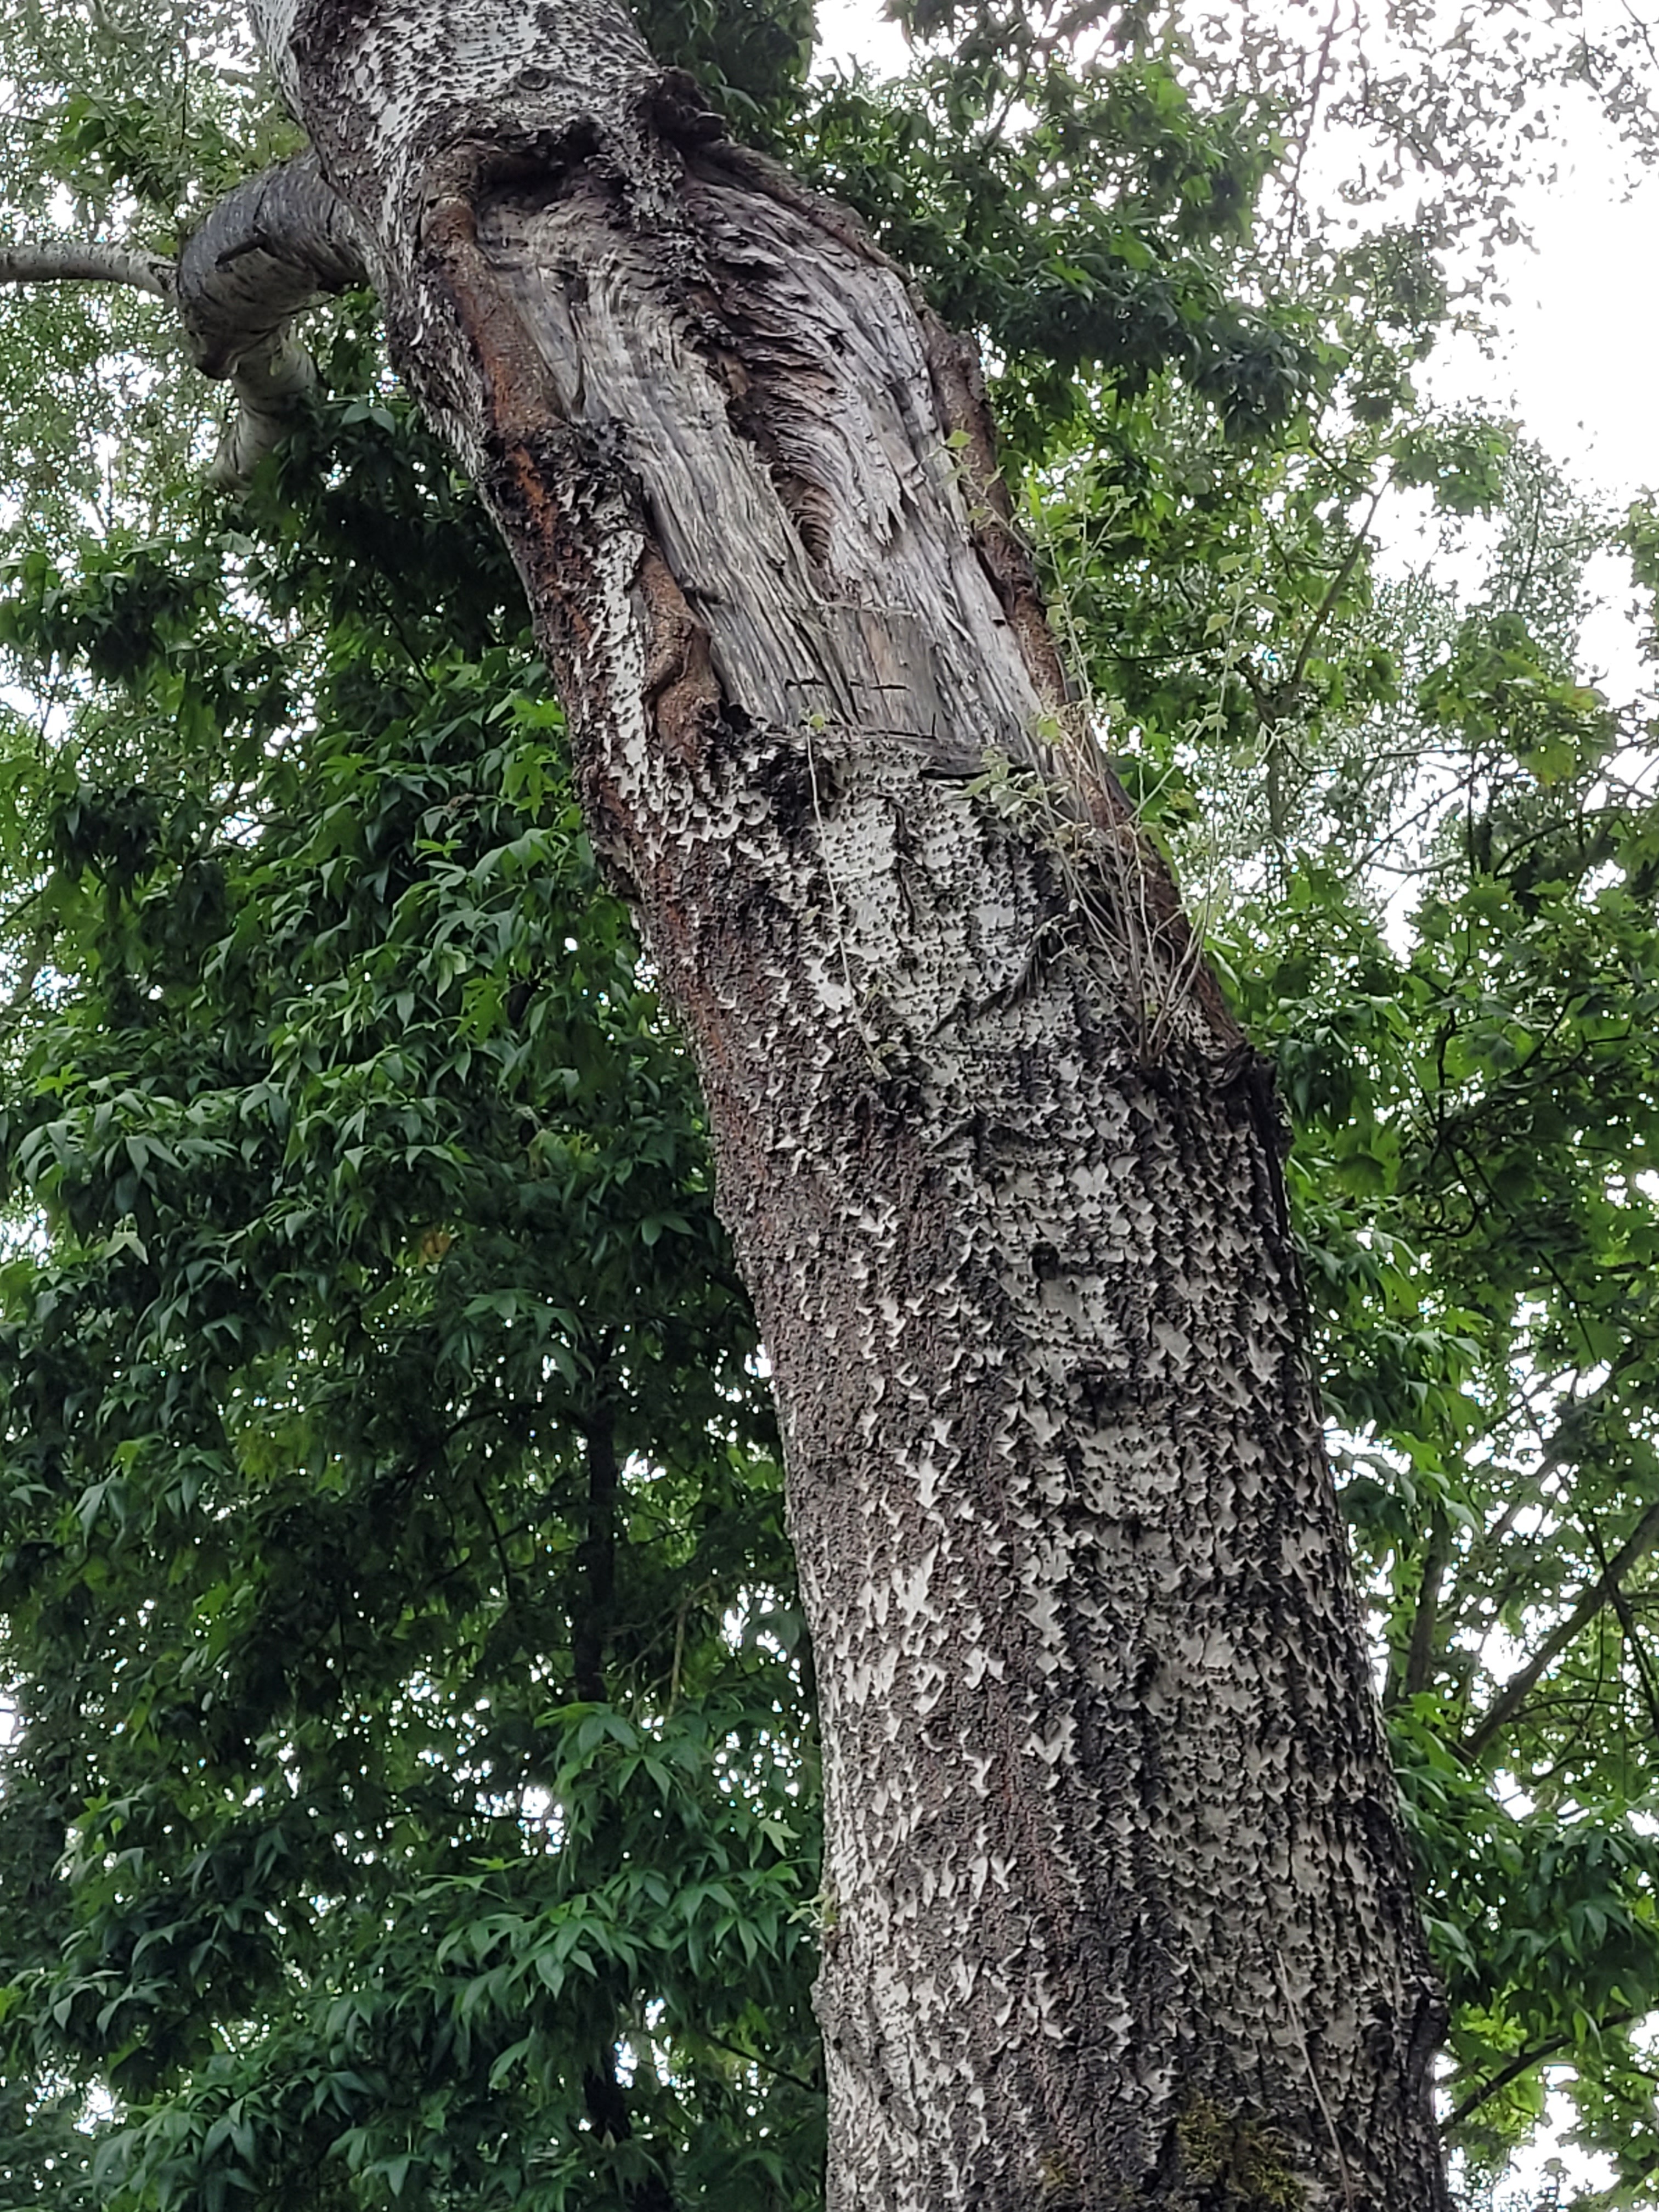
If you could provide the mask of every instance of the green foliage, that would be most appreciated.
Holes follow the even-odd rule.
[[[88,546],[73,573],[33,554],[16,563],[0,625],[13,652],[83,672],[80,758],[58,772],[41,903],[78,988],[41,1018],[19,1066],[0,1146],[33,1237],[9,1265],[0,1342],[0,1588],[23,1716],[0,1827],[29,1872],[0,1919],[12,2074],[108,2083],[123,2105],[95,2168],[101,2203],[214,2208],[222,2202],[651,2204],[671,2169],[677,2203],[793,2204],[809,2197],[820,2124],[807,2004],[816,1813],[775,1441],[747,1311],[711,1212],[696,1091],[588,853],[504,562],[439,459],[398,411],[343,405],[229,534]],[[28,1917],[43,1885],[54,1900],[47,1951]],[[49,1879],[70,1830],[69,1883]]]
[[[734,134],[753,143],[775,145],[800,99],[813,43],[814,11],[810,0],[650,0],[634,13],[654,56],[665,64],[694,71],[700,87]]]
[[[1071,437],[1106,387],[1131,402],[1168,370],[1208,401],[1231,437],[1279,428],[1322,390],[1333,357],[1297,314],[1248,306],[1234,289],[1256,194],[1279,141],[1258,106],[1237,100],[1215,111],[1200,106],[1166,61],[1082,64],[1068,46],[1037,58],[1019,50],[922,63],[896,87],[855,82],[827,87],[794,136],[791,160],[814,180],[856,208],[895,258],[922,273],[945,321],[979,333],[999,364],[995,395],[1000,426],[1016,453],[1036,459]]]
[[[1659,2006],[1651,1544],[1659,1531],[1653,1290],[1659,1223],[1652,1146],[1659,993],[1659,811],[1647,792],[1642,727],[1572,675],[1567,648],[1589,539],[1569,501],[1529,465],[1511,467],[1486,591],[1462,615],[1431,599],[1397,603],[1419,635],[1401,636],[1395,657],[1417,680],[1366,726],[1410,757],[1412,816],[1320,802],[1316,752],[1275,866],[1229,918],[1227,955],[1256,1033],[1272,1040],[1299,1139],[1288,1170],[1320,1331],[1346,1506],[1389,1657],[1385,1696],[1453,2014],[1449,2098],[1455,2141],[1494,2172],[1542,2114],[1542,2062],[1567,2066],[1583,2139],[1611,2154],[1624,2180],[1616,2203],[1648,2203],[1658,2163],[1644,2021]],[[1407,886],[1408,908],[1380,905],[1378,858]],[[1314,737],[1340,758],[1344,735],[1330,722]]]
[[[245,9],[232,0],[100,0],[94,8],[63,8],[48,0],[17,0],[0,15],[0,74],[7,90],[0,120],[0,241],[112,235],[150,250],[172,252],[226,186],[299,143],[249,46]],[[118,521],[145,530],[174,527],[194,504],[194,483],[214,445],[204,428],[203,391],[183,373],[183,344],[163,304],[112,288],[0,287],[0,411],[6,422],[7,529],[21,507],[29,540],[64,545]]]
[[[696,1085],[586,842],[513,580],[449,466],[387,395],[366,302],[319,320],[331,402],[233,514],[198,494],[201,408],[143,309],[61,296],[0,303],[6,491],[22,512],[0,595],[0,854],[8,1241],[0,1279],[0,1666],[20,1717],[0,1795],[0,2198],[63,2209],[811,2206],[822,2122],[808,1996],[817,1881],[811,1694],[755,1331],[714,1217]],[[1545,2063],[1567,2070],[1579,2129],[1616,2162],[1616,2203],[1659,2203],[1649,2015],[1659,2009],[1653,1538],[1659,849],[1648,711],[1616,712],[1577,667],[1587,559],[1618,543],[1652,594],[1659,528],[1643,501],[1614,535],[1509,424],[1424,404],[1419,372],[1453,308],[1444,242],[1501,216],[1511,93],[1558,68],[1553,33],[1455,73],[1389,9],[1389,57],[1360,80],[1256,15],[1134,3],[1054,13],[925,0],[907,81],[805,82],[800,9],[660,3],[647,27],[726,116],[855,205],[951,319],[980,336],[1063,640],[1101,738],[1179,870],[1297,1125],[1288,1170],[1346,1510],[1386,1667],[1385,1698],[1452,2016],[1453,2138],[1492,2174],[1539,2118]],[[25,6],[3,24],[6,222],[49,226],[66,188],[76,222],[164,246],[283,135],[230,14],[109,5],[84,15]],[[1453,200],[1336,231],[1301,196],[1307,128],[1321,102],[1389,144],[1348,187],[1363,210],[1407,143],[1429,149]],[[1387,517],[1413,499],[1485,536],[1488,574],[1473,593],[1378,562]],[[1280,2184],[1248,2119],[1194,2113],[1188,2158],[1233,2192]],[[1645,128],[1626,54],[1597,60],[1622,123]]]

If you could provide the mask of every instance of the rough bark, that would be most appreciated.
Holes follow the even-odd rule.
[[[367,270],[350,213],[319,176],[314,158],[307,152],[245,183],[220,201],[180,253],[175,281],[177,305],[196,366],[206,375],[230,380],[239,404],[216,461],[215,477],[226,487],[243,483],[291,428],[297,410],[317,381],[314,364],[293,331],[293,319],[319,297],[364,284]]]
[[[1411,2212],[1445,2204],[1427,2104],[1437,2019],[1305,1354],[1270,1089],[1188,937],[1170,887],[1067,715],[1030,577],[1000,510],[973,368],[847,219],[724,141],[605,0],[266,0],[262,30],[330,179],[358,222],[399,361],[486,490],[522,570],[572,723],[594,837],[627,884],[698,1057],[715,1136],[720,1204],[762,1317],[787,1444],[793,1524],[820,1681],[830,1816],[821,2014],[832,2104],[830,2203],[839,2212],[1298,2206]]]

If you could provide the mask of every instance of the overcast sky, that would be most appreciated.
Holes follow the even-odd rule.
[[[1507,364],[1519,416],[1540,441],[1601,488],[1622,492],[1659,485],[1659,381],[1655,374],[1655,349],[1659,342],[1659,174],[1641,176],[1633,192],[1607,131],[1582,100],[1567,106],[1560,143],[1571,167],[1555,190],[1538,195],[1529,210],[1536,251],[1514,257]],[[1496,388],[1506,380],[1488,371]]]
[[[1511,307],[1492,312],[1506,326],[1502,361],[1487,363],[1470,341],[1457,382],[1497,400],[1510,399],[1534,435],[1607,491],[1659,485],[1659,378],[1654,368],[1659,337],[1659,172],[1638,179],[1633,194],[1624,160],[1586,95],[1565,97],[1556,153],[1564,173],[1555,187],[1537,191],[1522,211],[1533,231],[1534,250],[1516,249],[1508,274]],[[859,60],[884,72],[902,70],[908,52],[901,33],[880,12],[879,0],[823,0],[819,9],[820,53],[825,59]]]

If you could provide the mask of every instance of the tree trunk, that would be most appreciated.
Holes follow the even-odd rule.
[[[331,182],[356,215],[400,363],[485,489],[520,566],[572,728],[594,841],[635,896],[651,952],[696,1054],[714,1133],[720,1196],[769,1346],[787,1449],[793,1531],[821,1683],[829,1815],[822,1978],[835,2212],[1298,2207],[1407,2212],[1444,2205],[1427,2084],[1438,2023],[1305,1354],[1301,1295],[1283,1214],[1277,1109],[1120,797],[1068,713],[1028,567],[1004,520],[973,366],[845,216],[726,142],[605,0],[266,0],[262,29]]]

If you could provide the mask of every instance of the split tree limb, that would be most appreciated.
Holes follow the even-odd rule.
[[[369,276],[352,216],[322,179],[313,155],[307,151],[225,194],[185,245],[175,264],[162,256],[89,242],[0,249],[0,283],[88,281],[120,283],[167,300],[174,307],[195,366],[206,376],[229,381],[239,402],[212,470],[213,482],[228,489],[243,483],[293,427],[299,408],[317,381],[315,367],[291,327],[296,317],[321,297],[365,284]]]

